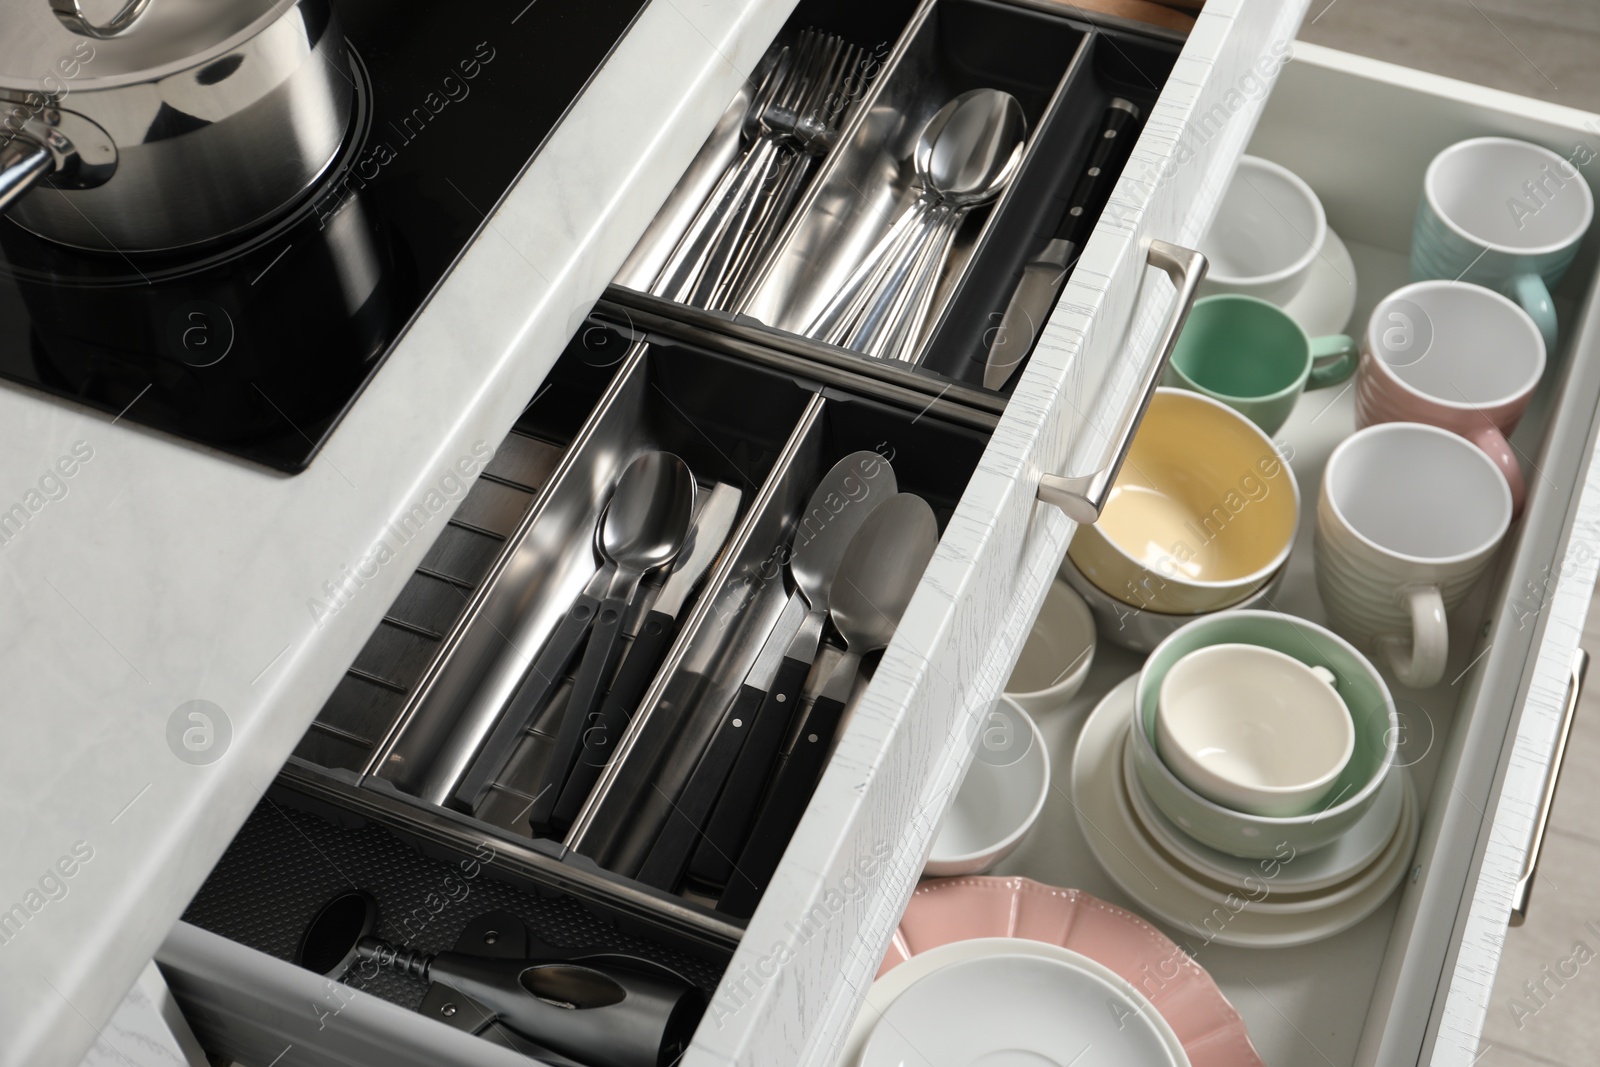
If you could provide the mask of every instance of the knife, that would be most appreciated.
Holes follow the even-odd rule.
[[[758,714],[777,675],[789,643],[799,629],[807,610],[803,599],[790,598],[759,652],[736,695],[724,711],[717,727],[636,876],[637,881],[672,893],[677,889],[717,801],[748,738],[763,730],[780,744],[787,719],[775,718],[764,723]]]
[[[726,483],[717,483],[701,507],[685,547],[662,586],[661,592],[645,617],[599,711],[591,716],[583,731],[583,747],[556,799],[548,826],[563,834],[578,814],[657,671],[675,636],[677,617],[723,549],[734,526],[742,498],[742,491]]]
[[[1081,244],[1098,213],[1096,200],[1107,194],[1131,148],[1141,111],[1134,103],[1116,97],[1107,108],[1085,168],[1074,187],[1056,233],[1036,257],[1024,266],[1022,278],[1013,294],[992,337],[984,373],[984,388],[1001,390],[1032,349],[1039,328],[1049,314],[1076,261]]]

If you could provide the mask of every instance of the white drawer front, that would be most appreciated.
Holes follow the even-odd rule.
[[[1151,239],[1191,244],[1205,230],[1306,6],[1253,0],[1211,0],[1200,18],[1071,281],[1053,314],[897,635],[868,688],[702,1025],[686,1063],[831,1063],[915,882],[951,788],[971,755],[975,725],[1001,689],[1074,527],[1057,510],[1034,504],[1041,472],[1081,473],[1105,465],[1111,431],[1140,399],[1135,388],[1174,309],[1174,288],[1144,261]]]

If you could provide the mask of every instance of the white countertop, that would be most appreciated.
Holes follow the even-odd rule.
[[[72,472],[0,551],[0,907],[0,1065],[75,1067],[268,785],[458,502],[460,493],[336,612],[318,621],[308,604],[373,550],[390,522],[422,500],[461,459],[480,471],[481,454],[504,436],[788,12],[794,0],[661,0],[647,8],[306,473],[289,478],[10,384],[0,385],[0,511],[22,501],[63,456]],[[197,755],[182,746],[191,700],[214,704],[220,727]],[[514,15],[513,6],[491,8],[486,20]]]

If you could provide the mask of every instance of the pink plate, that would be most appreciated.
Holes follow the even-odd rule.
[[[1013,937],[1047,942],[1076,951],[1110,968],[1142,992],[1177,1034],[1193,1067],[1265,1067],[1251,1043],[1243,1021],[1209,975],[1180,948],[1142,918],[1079,890],[1049,886],[1024,878],[962,877],[924,881],[913,894],[878,973],[879,977],[912,956],[950,942],[982,937]]]

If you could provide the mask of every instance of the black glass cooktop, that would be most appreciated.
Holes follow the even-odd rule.
[[[468,6],[436,0],[335,0],[357,67],[358,112],[341,158],[315,191],[279,221],[222,247],[179,253],[122,256],[78,251],[51,244],[0,218],[0,376],[289,472],[303,470],[451,266],[648,0],[506,0]]]

